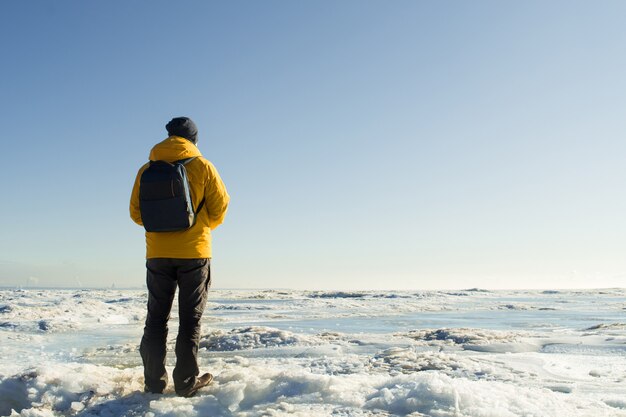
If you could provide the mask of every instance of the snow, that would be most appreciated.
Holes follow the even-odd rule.
[[[144,290],[0,290],[0,415],[18,416],[354,416],[418,416],[493,417],[522,416],[626,416],[626,329],[623,318],[626,291],[619,289],[596,291],[490,291],[472,289],[452,292],[348,291],[341,292],[213,290],[204,318],[199,355],[201,369],[214,373],[215,381],[193,398],[178,398],[170,385],[162,395],[143,393],[143,370],[137,347],[142,332],[146,299]],[[173,371],[177,307],[173,308],[167,369]]]
[[[292,345],[298,344],[303,345],[308,343],[306,336],[300,336],[287,331],[282,331],[278,329],[258,326],[236,329],[228,331],[217,330],[203,337],[200,342],[200,348],[204,348],[213,351],[231,351],[235,350]]]

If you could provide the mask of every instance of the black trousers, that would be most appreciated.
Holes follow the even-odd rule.
[[[208,289],[210,285],[210,259],[190,259],[155,258],[147,260],[147,286],[149,293],[147,307],[148,312],[143,335],[140,346],[140,352],[144,366],[145,388],[152,392],[162,392],[168,381],[168,376],[165,368],[168,321],[177,286],[179,290],[179,329],[176,341],[176,364],[173,374],[173,378],[176,391],[183,391],[194,384],[199,371],[197,361],[198,347],[200,336],[200,321],[206,304]]]

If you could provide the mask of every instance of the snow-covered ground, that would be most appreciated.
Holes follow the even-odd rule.
[[[586,291],[489,291],[479,290],[415,292],[336,292],[276,290],[239,291],[213,290],[204,315],[200,357],[202,370],[214,373],[216,382],[191,399],[176,397],[171,386],[163,395],[143,394],[142,368],[138,350],[145,314],[146,292],[137,290],[0,290],[0,415],[31,416],[436,416],[506,417],[511,416],[626,416],[626,289]],[[170,330],[171,348],[176,334],[176,304]],[[171,352],[168,359],[170,373],[174,358]]]

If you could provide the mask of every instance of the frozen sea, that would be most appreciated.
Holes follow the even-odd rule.
[[[469,417],[626,416],[626,289],[537,291],[488,291],[477,289],[454,291],[370,291],[340,292],[279,290],[212,290],[203,320],[200,360],[201,370],[213,372],[216,381],[191,399],[176,397],[170,385],[163,395],[143,393],[142,369],[138,349],[145,316],[146,292],[142,290],[70,290],[0,289],[0,416],[404,416]],[[168,365],[171,374],[177,317],[175,304],[170,327]]]

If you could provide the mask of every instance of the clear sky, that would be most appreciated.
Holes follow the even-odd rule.
[[[626,2],[620,1],[223,1],[6,1],[0,2],[2,165],[3,190],[0,208],[0,285],[79,286],[142,286],[145,279],[143,230],[128,218],[129,195],[137,169],[147,160],[150,147],[166,137],[164,126],[173,116],[190,116],[199,126],[199,148],[218,168],[233,200],[225,223],[214,232],[213,276],[215,288],[283,287],[312,289],[553,288],[626,286]]]

